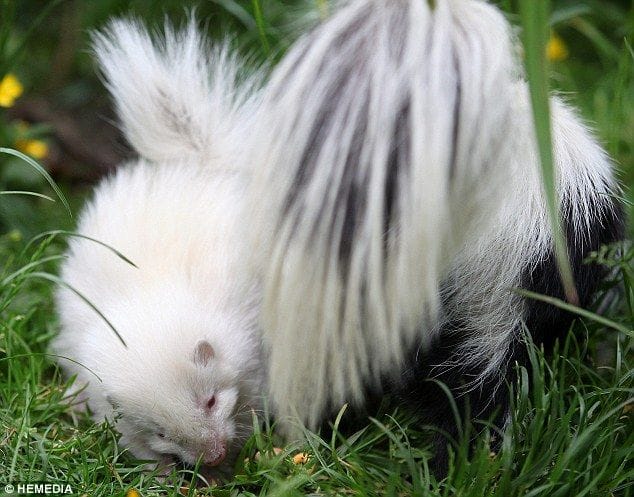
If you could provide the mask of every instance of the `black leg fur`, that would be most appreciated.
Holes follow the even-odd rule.
[[[406,360],[406,365],[397,381],[385,379],[382,390],[367,388],[367,401],[363,407],[349,409],[338,428],[345,434],[367,425],[367,415],[375,415],[380,407],[385,407],[385,399],[390,398],[416,416],[418,423],[433,425],[439,432],[431,439],[433,454],[432,468],[439,479],[448,472],[448,444],[451,439],[459,441],[467,416],[474,420],[492,423],[501,430],[509,412],[509,394],[507,386],[516,382],[515,363],[530,368],[525,344],[520,340],[522,330],[515,330],[517,339],[509,348],[505,371],[501,371],[473,389],[466,388],[474,379],[481,377],[481,370],[475,367],[438,367],[442,364],[451,364],[457,348],[464,339],[464,323],[450,322],[443,327],[432,347],[425,351],[420,347],[415,348]],[[617,203],[613,203],[611,209],[596,214],[596,219],[583,244],[578,244],[570,222],[565,223],[570,258],[581,306],[586,307],[591,303],[591,299],[605,273],[605,269],[599,265],[583,263],[590,252],[598,250],[602,245],[622,240],[624,236],[624,212]],[[547,350],[552,347],[556,339],[565,335],[575,316],[540,301],[526,300],[524,323],[530,332],[534,343],[543,344]],[[541,294],[565,299],[553,252],[525,273],[522,288]],[[444,384],[452,394],[463,426],[458,425],[448,396],[439,383]],[[338,410],[332,406],[330,419],[334,419]],[[451,306],[451,296],[446,296],[444,306]],[[474,423],[475,430],[483,424]],[[331,428],[324,426],[325,432],[329,433]]]
[[[501,429],[509,411],[509,393],[506,385],[515,383],[515,362],[529,368],[526,347],[519,340],[510,347],[506,362],[507,371],[486,381],[477,388],[465,394],[465,386],[480,374],[477,368],[441,368],[433,366],[450,362],[457,346],[462,341],[460,323],[449,323],[444,328],[432,348],[423,354],[419,349],[411,357],[402,377],[402,381],[395,389],[397,397],[402,404],[420,416],[421,422],[433,424],[452,438],[458,439],[460,433],[446,393],[435,383],[427,379],[432,378],[445,384],[452,393],[461,414],[470,413],[473,419],[492,421]],[[588,307],[600,281],[605,275],[605,269],[595,264],[583,264],[586,257],[602,245],[623,239],[624,233],[623,211],[615,202],[611,209],[597,214],[590,233],[586,234],[586,243],[578,244],[570,222],[566,222],[570,257],[581,306]],[[548,304],[533,300],[527,300],[524,321],[535,343],[543,343],[548,350],[557,338],[563,336],[569,329],[574,316]],[[550,253],[547,257],[525,274],[523,287],[534,292],[563,299],[564,293],[558,274],[554,253]],[[446,473],[448,468],[448,439],[439,433],[433,440],[435,473],[440,477]],[[514,336],[520,337],[519,329]]]

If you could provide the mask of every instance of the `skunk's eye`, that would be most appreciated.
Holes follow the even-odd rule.
[[[209,398],[206,405],[207,409],[209,409],[213,408],[216,402],[216,400],[215,396],[213,396]]]
[[[156,434],[159,438],[163,439],[165,438],[165,434],[161,432],[157,432]]]

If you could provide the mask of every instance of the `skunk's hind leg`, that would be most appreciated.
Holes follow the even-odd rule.
[[[433,452],[432,469],[438,479],[447,475],[449,459],[449,446],[457,447],[467,436],[470,441],[490,423],[494,426],[493,432],[503,430],[510,411],[509,393],[506,382],[515,382],[515,369],[507,366],[517,360],[524,360],[524,355],[515,347],[509,348],[504,374],[486,375],[480,367],[456,363],[456,351],[462,341],[460,326],[455,323],[445,325],[430,349],[426,353],[419,349],[412,351],[400,381],[389,389],[399,403],[416,416],[416,422],[421,427],[427,425],[433,432],[430,437],[431,448]],[[501,440],[501,433],[492,433],[492,450],[496,450]]]
[[[473,326],[467,317],[450,321],[443,325],[432,346],[424,352],[419,348],[412,352],[399,382],[391,387],[400,403],[417,414],[421,423],[434,425],[439,430],[431,442],[435,453],[434,464],[437,477],[446,474],[448,467],[448,444],[452,440],[459,442],[469,419],[491,422],[501,431],[510,416],[509,386],[517,382],[517,365],[531,369],[523,327],[529,331],[532,342],[549,350],[557,339],[566,336],[575,315],[537,300],[526,299],[521,302],[522,323],[507,336],[511,337],[504,357],[496,371],[486,371],[485,366],[461,361],[458,352],[466,339],[471,338]],[[564,211],[564,215],[569,254],[581,307],[588,307],[599,285],[607,270],[599,264],[584,262],[590,253],[597,250],[603,245],[622,240],[624,236],[624,217],[622,207],[615,201],[609,201],[607,207],[595,208],[589,199],[588,207],[593,211],[592,222],[588,224],[588,231],[581,236],[574,228],[568,212]],[[558,273],[554,252],[550,250],[541,260],[523,272],[520,286],[530,291],[564,300],[564,292]],[[456,305],[450,294],[444,299],[443,306],[452,310]],[[452,396],[460,419],[455,415],[451,400]],[[484,425],[475,422],[475,431]],[[446,386],[451,396],[440,385]]]

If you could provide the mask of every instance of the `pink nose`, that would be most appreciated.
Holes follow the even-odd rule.
[[[225,458],[227,453],[227,449],[226,442],[222,441],[216,443],[213,449],[207,452],[204,459],[204,463],[209,466],[217,466],[223,462]]]

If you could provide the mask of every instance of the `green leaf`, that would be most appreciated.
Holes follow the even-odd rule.
[[[28,164],[44,177],[55,192],[67,211],[70,217],[72,218],[72,214],[69,203],[64,195],[50,175],[40,164],[30,157],[16,150],[10,148],[0,147],[0,153],[11,155],[20,158]]]
[[[526,71],[528,78],[535,129],[538,145],[543,186],[546,194],[547,210],[553,235],[555,254],[567,300],[572,303],[578,303],[579,299],[575,286],[574,278],[568,255],[567,245],[561,228],[559,206],[556,191],[556,174],[552,148],[548,76],[548,67],[546,55],[546,44],[549,37],[549,22],[550,2],[546,0],[520,0],[520,12],[522,21]]]
[[[578,315],[628,335],[634,337],[634,330],[628,328],[609,319],[574,305],[568,303],[558,298],[548,296],[522,289],[515,289],[514,292],[524,297],[550,304],[561,309]]]
[[[237,19],[244,25],[247,30],[252,30],[256,29],[257,25],[256,21],[246,9],[236,2],[232,0],[212,0],[212,2],[218,4]]]
[[[255,20],[257,25],[259,34],[265,54],[268,56],[271,51],[269,42],[266,33],[265,22],[260,4],[260,0],[252,0],[253,7]]]
[[[27,191],[14,191],[6,190],[4,191],[0,191],[0,195],[19,195],[32,196],[45,199],[52,202],[56,201],[52,198],[46,195],[35,192]]]
[[[27,244],[24,250],[25,252],[37,240],[50,236],[54,237],[60,235],[84,239],[91,241],[104,247],[111,251],[125,262],[136,268],[139,268],[136,264],[116,249],[109,245],[97,239],[78,233],[65,230],[51,230],[39,234],[32,238]]]

